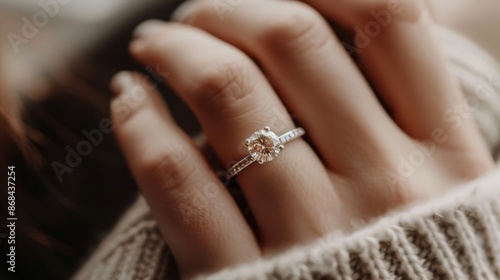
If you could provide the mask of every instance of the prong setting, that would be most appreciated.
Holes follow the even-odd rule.
[[[271,129],[268,125],[262,130],[256,131],[248,138],[244,140],[244,142],[250,154],[228,169],[227,175],[230,178],[234,176],[251,164],[255,162],[261,165],[268,162],[272,161],[277,158],[280,153],[284,148],[285,144],[304,135],[305,133],[304,129],[300,128],[296,128],[285,133],[278,137]]]

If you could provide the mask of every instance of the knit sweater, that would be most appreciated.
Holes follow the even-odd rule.
[[[226,269],[215,274],[198,277],[210,279],[500,279],[500,168],[464,186],[456,186],[450,193],[389,213],[370,224],[364,225],[352,233],[333,232],[307,246],[293,248],[277,256]],[[97,280],[168,279],[176,277],[175,262],[160,234],[156,224],[144,199],[140,197],[134,205],[128,210],[86,263],[74,277],[75,280]],[[474,98],[482,104],[473,111],[485,140],[494,156],[498,153],[500,141],[500,69],[489,56],[468,40],[443,28],[436,28],[436,36],[442,43],[442,48],[449,57],[454,72],[468,98]],[[490,93],[486,99],[484,92]]]

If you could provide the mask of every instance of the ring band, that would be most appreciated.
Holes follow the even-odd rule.
[[[230,178],[234,176],[251,164],[255,162],[262,164],[276,159],[280,151],[284,149],[284,144],[299,138],[305,134],[304,129],[299,127],[291,130],[278,137],[275,133],[271,131],[270,127],[267,126],[262,130],[257,131],[244,141],[250,154],[238,162],[228,169],[227,173],[227,177]]]

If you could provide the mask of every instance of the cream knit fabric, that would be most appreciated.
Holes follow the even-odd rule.
[[[453,192],[439,198],[392,213],[352,234],[333,233],[308,246],[294,249],[274,258],[243,265],[199,278],[220,279],[500,279],[500,168],[496,171],[465,186],[457,186]],[[75,280],[105,280],[166,279],[175,277],[174,262],[160,234],[144,200],[140,197],[96,250],[94,254],[75,276]],[[500,70],[490,57],[464,38],[444,29],[436,28],[436,34],[446,52],[468,98],[471,111],[476,119],[492,153],[498,154],[500,139]]]

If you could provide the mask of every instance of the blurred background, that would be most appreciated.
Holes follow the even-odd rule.
[[[75,149],[81,141],[87,139],[83,132],[99,128],[100,122],[109,116],[108,108],[109,96],[108,84],[111,77],[120,70],[135,70],[151,76],[150,71],[135,63],[128,54],[128,47],[134,27],[144,20],[152,18],[166,19],[183,0],[0,0],[0,111],[7,121],[0,123],[0,150],[5,157],[0,160],[2,171],[6,164],[16,166],[16,274],[8,273],[6,261],[2,261],[0,279],[68,279],[85,260],[130,204],[137,196],[137,188],[118,149],[112,134],[104,134],[102,141],[72,169],[58,178],[53,167],[54,162],[65,163],[68,149]],[[470,37],[500,61],[500,12],[500,0],[436,0],[431,3],[435,8],[435,15],[441,22]],[[160,89],[180,126],[194,137],[199,131],[199,127],[191,112],[162,84]],[[2,255],[5,259],[7,230],[2,226],[0,241]],[[0,195],[2,203],[1,218],[5,222],[6,194],[3,190]],[[3,144],[1,137],[6,137],[11,140]]]
[[[147,70],[135,63],[128,55],[128,47],[134,27],[145,19],[152,18],[167,19],[180,1],[150,0],[135,1],[129,0],[63,0],[58,1],[21,0],[8,1],[0,0],[0,40],[3,52],[1,56],[3,94],[16,95],[1,105],[14,114],[19,110],[23,123],[18,130],[11,131],[9,136],[14,139],[5,164],[16,165],[16,215],[18,219],[16,226],[16,274],[7,272],[6,247],[2,248],[0,279],[68,279],[91,252],[137,195],[137,188],[118,149],[112,134],[104,134],[104,140],[70,172],[64,173],[59,181],[51,164],[56,161],[65,165],[68,147],[76,149],[79,142],[88,138],[81,131],[98,129],[101,121],[109,116],[108,107],[109,96],[108,83],[112,76],[120,70],[136,70],[151,75]],[[163,86],[159,86],[181,126],[193,136],[199,130],[196,121],[181,102]],[[6,192],[1,191],[2,224],[5,220]],[[6,246],[7,231],[3,225],[0,234],[0,245]],[[24,37],[28,42],[9,36],[12,32]],[[38,31],[30,30],[26,25],[26,19],[34,25]],[[54,12],[45,19],[41,12],[48,14],[45,9]],[[52,3],[45,8],[39,3]]]

